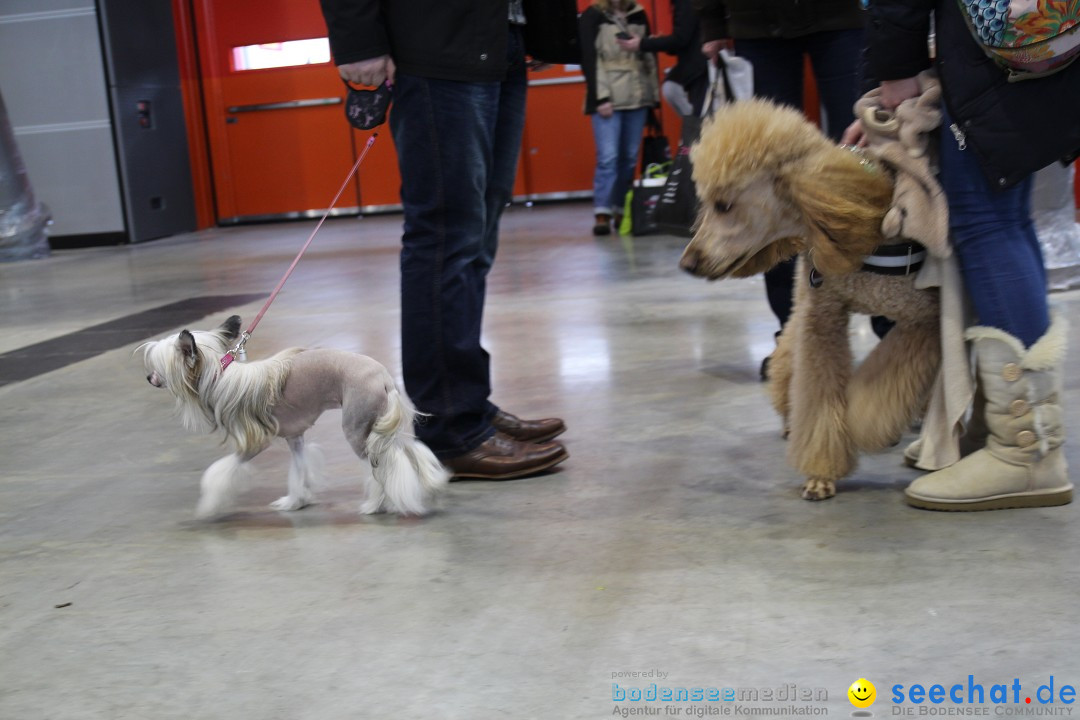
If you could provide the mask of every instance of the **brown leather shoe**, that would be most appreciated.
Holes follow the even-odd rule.
[[[453,479],[505,480],[540,473],[567,459],[568,453],[562,445],[554,442],[539,444],[522,442],[497,432],[493,436],[468,453],[443,461],[453,474]]]
[[[538,443],[548,441],[561,434],[566,430],[563,420],[556,418],[549,418],[538,420],[523,420],[500,409],[490,423],[498,431],[518,441]]]

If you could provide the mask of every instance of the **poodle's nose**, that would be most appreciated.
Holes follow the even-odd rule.
[[[161,387],[161,382],[156,372],[152,372],[146,376],[148,383],[155,387]]]
[[[700,262],[700,256],[695,252],[687,249],[683,254],[679,264],[680,268],[691,274],[696,275],[697,273]]]

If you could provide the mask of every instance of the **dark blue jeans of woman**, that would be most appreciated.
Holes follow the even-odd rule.
[[[1049,326],[1046,272],[1041,249],[1031,215],[1031,176],[1013,187],[1001,190],[992,187],[982,172],[974,151],[950,131],[951,120],[946,112],[943,117],[940,156],[940,180],[949,204],[951,242],[956,253],[967,294],[971,301],[979,324],[1003,330],[1030,346],[1045,333]]]
[[[504,82],[474,83],[439,80],[399,73],[396,79],[390,123],[398,156],[404,217],[401,259],[402,366],[406,390],[418,409],[431,415],[417,423],[417,436],[443,460],[470,451],[494,433],[490,421],[497,409],[491,402],[489,355],[480,344],[487,275],[495,256],[500,215],[512,196],[525,116],[526,73],[520,36],[512,27],[510,40],[511,68]]]
[[[754,69],[754,92],[756,96],[770,99],[799,109],[803,109],[804,75],[804,54],[809,55],[820,100],[824,110],[824,131],[837,142],[846,128],[853,120],[853,106],[859,95],[858,71],[863,45],[862,29],[820,32],[797,38],[740,39],[735,41],[735,52],[750,61]],[[793,302],[792,285],[796,261],[792,260],[780,264],[765,274],[766,293],[771,307],[782,327],[790,316]]]

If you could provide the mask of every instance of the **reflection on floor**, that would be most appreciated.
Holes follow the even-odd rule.
[[[492,355],[496,403],[521,416],[563,416],[571,458],[553,475],[505,483],[454,483],[437,515],[421,520],[356,516],[362,468],[342,441],[332,413],[311,433],[326,455],[328,476],[313,508],[281,514],[266,507],[283,490],[288,452],[277,447],[256,459],[258,472],[234,514],[211,524],[192,519],[199,473],[224,452],[217,439],[183,433],[172,416],[169,396],[148,386],[134,346],[181,326],[209,327],[235,311],[250,321],[311,230],[303,223],[212,230],[131,247],[59,252],[47,260],[0,266],[0,360],[22,359],[0,394],[0,718],[281,719],[310,718],[601,718],[633,706],[686,717],[717,711],[739,718],[792,705],[847,717],[849,684],[862,677],[877,685],[876,716],[890,716],[890,687],[899,684],[1020,683],[1031,693],[1053,675],[1058,685],[1080,683],[1077,507],[959,515],[919,512],[902,505],[901,490],[917,473],[902,466],[900,449],[866,458],[835,499],[815,504],[804,502],[757,372],[776,330],[759,279],[705,283],[677,271],[682,240],[666,236],[593,238],[587,203],[510,209],[489,292],[484,340]],[[399,216],[330,220],[247,345],[252,358],[292,345],[332,346],[373,355],[395,371],[399,366],[397,274]],[[660,688],[770,688],[772,698],[740,703],[618,700],[655,684]],[[149,311],[193,299],[209,304],[142,322]],[[805,703],[780,702],[794,685],[819,699]],[[1074,290],[1054,296],[1068,314],[1080,309]],[[851,330],[864,351],[874,339],[861,320]],[[110,322],[137,332],[98,341]],[[1066,390],[1074,395],[1080,371],[1072,360]]]

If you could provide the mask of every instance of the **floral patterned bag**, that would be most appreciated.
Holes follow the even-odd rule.
[[[1008,71],[1010,81],[1041,77],[1060,70],[1080,56],[1080,0],[958,0],[972,33],[987,54]]]

